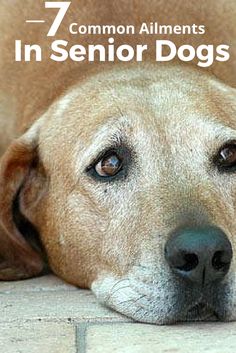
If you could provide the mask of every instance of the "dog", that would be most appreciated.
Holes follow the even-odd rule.
[[[60,64],[49,60],[16,63],[14,56],[14,42],[19,39],[27,43],[40,43],[47,58],[50,39],[47,35],[48,25],[26,23],[26,19],[44,18],[47,24],[53,22],[55,12],[45,10],[44,1],[26,0],[12,3],[2,0],[0,6],[0,76],[0,110],[1,138],[0,185],[0,280],[17,280],[41,275],[50,269],[61,278],[81,288],[91,288],[100,302],[137,321],[158,324],[170,324],[183,321],[231,321],[236,319],[235,239],[236,183],[236,62],[235,29],[236,3],[230,0],[203,0],[183,2],[174,0],[116,1],[106,0],[98,1],[72,0],[70,8],[56,36],[75,44],[79,37],[68,34],[68,27],[78,15],[81,24],[139,24],[156,20],[170,24],[201,23],[207,27],[206,35],[201,36],[178,35],[171,37],[177,46],[187,42],[192,45],[225,43],[231,45],[231,59],[226,63],[216,62],[208,68],[201,69],[196,65],[182,64],[177,60],[172,63],[155,63],[149,58],[142,63],[75,63],[70,60]],[[152,43],[153,36],[116,36],[117,43]],[[80,44],[96,43],[98,37],[79,36]],[[108,39],[101,37],[100,44]]]

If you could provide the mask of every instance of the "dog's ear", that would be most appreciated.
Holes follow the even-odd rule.
[[[41,198],[45,191],[46,179],[45,174],[38,155],[38,139],[42,123],[42,117],[22,136],[11,144],[3,156],[0,162],[0,280],[13,280],[33,277],[41,273],[45,267],[43,257],[43,251],[37,230],[30,220],[25,217],[27,210],[34,208]]]

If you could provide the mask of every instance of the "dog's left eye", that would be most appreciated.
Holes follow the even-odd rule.
[[[102,177],[112,177],[116,175],[121,170],[122,166],[122,161],[120,157],[115,153],[114,152],[110,154],[109,154],[104,157],[96,164],[94,168],[97,174]]]
[[[236,141],[234,142],[226,143],[225,145],[221,147],[216,157],[216,163],[221,170],[230,171],[236,171]]]

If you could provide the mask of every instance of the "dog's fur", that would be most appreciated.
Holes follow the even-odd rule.
[[[236,319],[236,306],[235,258],[228,274],[217,292],[190,291],[174,277],[164,258],[164,246],[170,234],[178,227],[208,224],[216,225],[224,230],[232,244],[235,254],[236,175],[220,174],[211,159],[225,142],[236,139],[236,44],[236,5],[234,0],[163,1],[159,0],[136,1],[132,0],[73,0],[72,5],[55,39],[68,39],[71,44],[78,42],[85,45],[87,37],[68,36],[68,25],[78,18],[80,23],[113,24],[137,24],[156,20],[164,24],[205,24],[208,32],[203,36],[174,35],[171,39],[178,45],[188,43],[193,45],[226,43],[231,45],[231,60],[226,63],[216,63],[207,70],[177,63],[172,65],[153,63],[149,60],[145,63],[117,64],[59,63],[47,60],[40,63],[14,63],[14,42],[17,38],[30,43],[40,43],[46,54],[49,40],[46,36],[48,28],[25,24],[25,19],[44,17],[50,24],[55,15],[50,11],[45,12],[43,0],[17,0],[13,2],[2,0],[0,4],[0,122],[1,126],[0,207],[1,226],[0,239],[0,278],[6,280],[26,278],[43,273],[47,261],[54,272],[69,282],[82,287],[90,287],[102,302],[137,320],[156,323],[169,323],[193,318],[188,311],[205,296],[212,311],[198,318],[211,320],[213,313],[223,320]],[[97,182],[84,171],[102,151],[115,144],[124,144],[133,154],[127,177],[111,183]],[[116,43],[153,43],[154,36],[132,37],[116,37]],[[99,44],[107,40],[99,38]],[[95,35],[93,42],[98,41]]]

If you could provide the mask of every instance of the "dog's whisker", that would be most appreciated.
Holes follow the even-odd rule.
[[[128,281],[129,283],[129,279],[125,278],[123,279],[122,279],[115,283],[110,290],[108,295],[106,299],[106,301],[109,301],[112,295],[113,295],[113,291],[116,286],[123,282]]]
[[[144,309],[141,307],[139,307],[135,312],[134,316],[135,316],[142,310]]]
[[[118,292],[123,289],[130,288],[130,285],[126,285],[128,286],[124,286],[119,288],[110,294],[109,299],[108,297],[108,301]]]
[[[147,296],[145,295],[143,295],[134,300],[134,298],[129,299],[121,302],[117,303],[117,305],[121,305],[126,303],[129,302],[133,303],[134,305],[136,303],[143,298]]]

